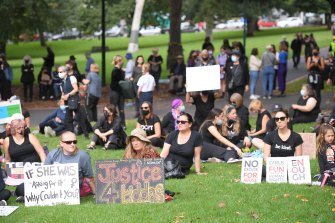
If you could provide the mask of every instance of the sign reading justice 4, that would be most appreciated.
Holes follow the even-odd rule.
[[[95,162],[96,168],[96,204],[109,203],[120,203],[124,204],[133,203],[161,203],[165,201],[164,179],[164,174],[163,159],[140,159],[118,160],[103,160]]]

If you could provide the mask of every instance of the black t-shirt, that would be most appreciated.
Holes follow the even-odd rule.
[[[121,88],[119,84],[119,80],[120,81],[125,79],[125,74],[123,70],[116,67],[114,67],[113,71],[112,69],[111,80],[110,89],[114,91],[121,92]]]
[[[257,119],[256,122],[256,132],[262,129],[262,121],[264,116],[268,116],[269,118],[270,119],[271,119],[271,115],[269,111],[265,110],[262,112],[258,113]],[[264,134],[258,135],[255,137],[259,138],[263,138],[265,136],[265,132]]]
[[[243,105],[242,106],[236,109],[237,110],[237,114],[240,119],[240,123],[243,128],[250,131],[251,127],[250,123],[249,122],[249,112],[247,107]]]
[[[215,100],[215,98],[214,93],[210,92],[208,94],[208,98],[206,102],[204,102],[201,98],[200,94],[198,95],[193,96],[193,103],[196,107],[194,118],[199,126],[200,125],[201,125],[204,120],[205,120],[212,108],[214,108]]]
[[[197,147],[202,146],[202,142],[203,142],[201,135],[197,132],[192,130],[189,140],[184,144],[178,144],[177,140],[178,138],[179,131],[177,130],[172,132],[171,132],[166,139],[165,142],[166,143],[171,145],[167,159],[171,159],[178,160],[183,168],[189,170],[193,164],[193,160],[195,147]]]
[[[168,112],[163,118],[162,123],[162,127],[165,133],[167,134],[175,130],[175,124],[176,120],[174,118],[172,114],[172,111]]]
[[[215,139],[215,137],[209,132],[208,128],[212,126],[214,126],[215,127],[212,121],[208,120],[204,122],[200,130],[201,136],[202,134],[203,140],[204,142],[213,143],[213,142]]]
[[[94,127],[94,129],[100,129],[98,130],[102,133],[104,133],[112,129],[113,129],[114,132],[117,133],[120,131],[121,125],[121,120],[120,118],[116,116],[110,124],[104,116],[103,116],[99,118],[99,119],[96,123]]]
[[[162,59],[161,55],[156,56],[152,55],[150,55],[148,59],[148,63],[149,62],[151,61],[156,63],[158,62],[162,62],[163,64],[163,57]],[[156,73],[157,72],[161,72],[161,64],[156,64],[158,65],[151,65],[150,68],[150,73],[152,72]]]
[[[318,153],[318,161],[320,170],[320,174],[323,174],[325,170],[330,170],[331,168],[335,168],[335,152],[332,148],[331,145],[325,145],[324,148],[321,149],[321,152]]]
[[[294,156],[295,150],[295,148],[303,143],[302,137],[297,133],[292,131],[289,137],[286,141],[284,141],[280,138],[278,134],[278,129],[267,134],[264,139],[264,143],[265,143],[271,146],[271,157],[281,157]]]
[[[234,129],[234,125],[230,126],[232,127],[227,126],[227,136],[223,136],[226,138],[231,142],[236,145],[240,143],[240,142],[244,140],[244,136],[245,137],[247,136],[247,132],[245,128],[241,125],[240,124],[240,128],[239,132],[235,132]]]
[[[149,119],[145,119],[145,120],[140,117],[137,121],[141,126],[142,129],[146,131],[147,136],[150,136],[155,134],[155,130],[154,125],[158,122],[161,126],[161,123],[159,117],[157,115],[153,115],[153,117]]]

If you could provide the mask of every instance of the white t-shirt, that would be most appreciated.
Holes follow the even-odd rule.
[[[141,90],[141,92],[149,92],[154,90],[155,85],[155,81],[154,77],[150,74],[144,74],[146,75],[142,75],[139,79],[137,85],[138,87],[142,87]]]
[[[70,79],[71,84],[77,84],[77,79],[73,74],[72,76],[71,74]]]

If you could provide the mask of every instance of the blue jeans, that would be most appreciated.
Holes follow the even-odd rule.
[[[270,96],[272,95],[273,87],[273,82],[275,71],[273,66],[264,66],[262,72],[263,77],[262,82],[262,95],[265,96]],[[267,85],[268,87],[268,93],[267,90]]]
[[[259,71],[250,71],[250,95],[255,95],[255,88],[257,81],[258,81]]]

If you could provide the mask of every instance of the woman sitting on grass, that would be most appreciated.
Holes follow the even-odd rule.
[[[176,121],[178,116],[183,112],[185,111],[185,105],[184,107],[183,102],[181,99],[177,98],[172,101],[172,108],[163,118],[162,123],[162,127],[164,131],[165,135],[167,135],[171,132],[175,130],[177,130],[177,125]]]
[[[138,119],[137,121],[136,128],[141,128],[146,131],[147,137],[151,142],[153,144],[151,145],[162,148],[164,143],[164,139],[162,138],[162,134],[161,123],[159,117],[153,113],[153,108],[151,103],[147,101],[144,101],[141,105],[141,115]]]
[[[118,117],[115,105],[106,105],[103,110],[103,116],[99,118],[98,122],[95,125],[93,138],[88,146],[88,150],[94,150],[96,144],[103,145],[103,150],[112,149],[121,149],[125,147],[125,137],[126,135],[123,130],[121,123],[121,119]]]
[[[335,133],[334,129],[331,125],[327,124],[322,124],[320,128],[320,132],[319,135],[317,139],[319,147],[318,148],[318,160],[321,177],[319,180],[322,182],[325,176],[325,171],[333,169],[332,171],[335,171],[335,142],[334,137]],[[326,183],[332,186],[335,186],[335,175],[331,175],[327,180],[326,178]]]
[[[223,127],[222,128],[224,116],[221,109],[214,108],[210,112],[207,118],[200,128],[200,132],[203,138],[203,147],[201,151],[201,158],[202,160],[217,161],[224,161],[228,162],[238,158],[239,155],[242,155],[241,149],[229,140],[222,136],[223,129],[225,128],[227,134],[227,127]],[[236,110],[234,106],[230,106],[235,112],[235,118],[237,118]],[[216,145],[220,143],[220,146]],[[211,160],[210,158],[215,158]]]
[[[205,174],[201,172],[201,162],[200,157],[202,145],[202,137],[197,131],[191,130],[193,119],[191,115],[187,113],[183,113],[182,115],[178,117],[177,122],[178,126],[178,130],[171,132],[167,137],[162,151],[160,156],[168,160],[175,160],[180,163],[182,172],[188,174],[193,164],[193,158],[195,165],[195,170],[198,175]]]

